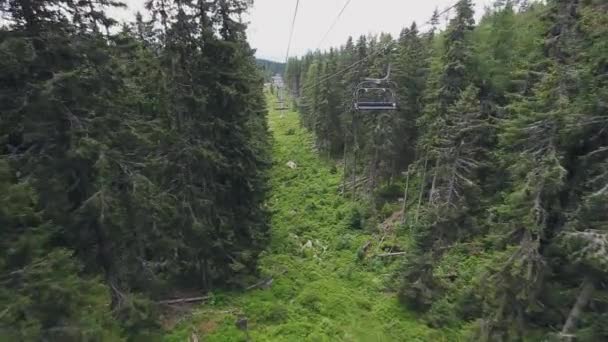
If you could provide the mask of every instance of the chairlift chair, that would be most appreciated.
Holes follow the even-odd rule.
[[[390,73],[390,64],[388,67],[387,75],[383,78],[366,78],[356,86],[354,97],[354,108],[358,111],[376,111],[397,110],[397,105],[396,98],[394,90],[392,89],[393,83],[389,81]]]

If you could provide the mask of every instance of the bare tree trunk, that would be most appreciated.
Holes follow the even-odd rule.
[[[406,252],[391,252],[393,253],[389,253],[379,254],[375,256],[377,257],[382,257],[399,256],[405,255],[408,253]]]
[[[369,193],[371,194],[375,188],[376,186],[377,171],[378,157],[379,152],[377,147],[375,147],[374,156],[370,165],[370,173],[369,180],[370,178],[369,187]]]
[[[403,202],[402,211],[402,223],[405,223],[406,221],[406,211],[408,195],[409,183],[410,173],[410,169],[408,166],[408,170],[406,173],[406,184],[404,192]]]
[[[342,194],[346,194],[346,189],[347,169],[347,133],[345,128],[344,137],[343,158],[343,175],[342,190]]]
[[[583,310],[588,303],[595,288],[593,280],[588,276],[586,276],[583,281],[580,292],[574,305],[571,310],[567,319],[561,331],[561,335],[567,339],[575,330],[577,321]]]
[[[198,263],[199,271],[200,283],[202,287],[205,291],[209,291],[211,289],[209,275],[209,266],[208,261],[206,257],[205,257],[201,260],[199,259]]]
[[[105,229],[106,225],[105,214],[106,205],[104,193],[104,187],[98,192],[100,206],[99,217],[93,222],[91,222],[95,234],[97,249],[97,258],[104,271],[105,278],[110,290],[112,308],[121,308],[123,301],[123,295],[119,288],[119,282],[120,280],[117,275],[116,266],[114,261],[111,240]]]
[[[417,224],[419,216],[419,213],[421,206],[423,196],[425,181],[426,183],[426,172],[428,160],[428,156],[425,157],[424,168],[422,173],[421,182],[419,196],[419,198],[416,212],[415,221]]]
[[[437,170],[439,161],[437,158],[435,165],[434,171],[433,174],[433,178],[430,191],[429,194],[429,198],[428,202],[430,203],[433,201],[434,191],[435,193],[437,174]]]
[[[163,300],[156,302],[158,304],[165,305],[180,304],[204,301],[211,298],[211,296],[199,296],[197,297],[180,298],[178,299]]]
[[[356,123],[356,114],[357,113],[353,112],[352,124],[353,144],[353,161],[352,176],[353,184],[352,199],[356,201],[356,178],[357,160],[358,144],[357,140]]]
[[[459,155],[457,152],[456,157],[456,161],[455,159],[452,165],[450,178],[448,190],[448,197],[447,201],[448,205],[450,205],[452,200],[453,194],[455,192],[456,180],[456,175],[457,167],[456,162]]]

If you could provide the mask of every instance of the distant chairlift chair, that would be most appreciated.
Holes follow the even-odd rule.
[[[376,111],[396,110],[397,106],[396,97],[393,89],[391,87],[393,83],[389,81],[390,73],[390,66],[389,64],[387,75],[383,78],[366,78],[357,85],[354,96],[354,108],[358,111]]]

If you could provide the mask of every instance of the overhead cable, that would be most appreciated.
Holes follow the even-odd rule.
[[[295,25],[296,20],[299,7],[299,4],[300,0],[296,0],[296,4],[290,29],[289,38],[285,60],[286,65],[287,64],[289,56],[292,39],[294,31]]]
[[[347,66],[336,72],[322,78],[316,83],[307,87],[303,87],[302,91],[319,85],[323,82],[327,80],[335,77],[353,68],[369,59],[374,56],[382,52],[385,52],[389,45],[395,43],[393,41],[385,43],[383,47],[379,47],[373,52],[364,57],[348,66]],[[446,8],[442,11],[438,13],[438,17],[440,17],[447,13],[452,9],[456,7],[457,3],[454,4]],[[423,27],[427,25],[432,23],[432,19],[424,23],[419,27]],[[350,1],[348,1],[343,8],[344,10]]]
[[[319,49],[324,42],[325,40],[336,25],[338,22],[340,18],[352,0],[347,0],[338,14],[331,25],[317,45],[317,49]]]

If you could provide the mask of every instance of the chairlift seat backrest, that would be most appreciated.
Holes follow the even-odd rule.
[[[362,111],[385,110],[397,110],[397,103],[394,90],[391,88],[393,84],[390,80],[390,65],[389,63],[387,74],[384,78],[366,78],[360,83],[356,87],[353,100],[355,110]]]

